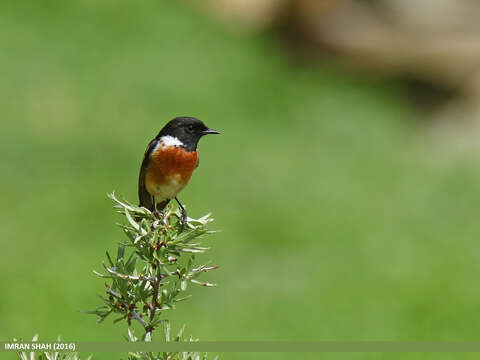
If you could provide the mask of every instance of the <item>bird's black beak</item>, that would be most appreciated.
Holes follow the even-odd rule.
[[[204,130],[202,133],[202,135],[213,134],[220,134],[220,132],[216,130],[212,129],[206,129],[208,130]]]

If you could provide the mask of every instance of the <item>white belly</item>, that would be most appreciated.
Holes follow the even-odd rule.
[[[172,175],[168,177],[166,182],[160,186],[155,185],[150,187],[149,192],[154,195],[156,204],[165,200],[174,198],[183,188],[184,186],[180,181],[180,174],[175,174],[177,175]]]

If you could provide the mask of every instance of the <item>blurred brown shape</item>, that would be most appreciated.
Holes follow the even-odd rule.
[[[209,0],[214,10],[223,15],[219,9],[229,8],[230,15],[253,29],[276,26],[291,42],[308,46],[316,55],[332,55],[342,63],[354,69],[408,78],[449,93],[451,96],[439,98],[434,105],[432,118],[442,121],[453,121],[457,124],[461,122],[468,128],[473,124],[480,123],[480,2],[475,0],[292,0]]]
[[[302,34],[316,44],[327,46],[346,56],[348,61],[353,64],[386,71],[412,74],[441,85],[460,87],[471,80],[471,75],[480,69],[480,25],[478,21],[480,13],[480,2],[465,0],[380,0],[376,1],[344,0],[330,1],[314,0],[296,0],[294,4],[294,16],[300,25]]]
[[[246,28],[255,29],[263,28],[271,25],[278,15],[280,10],[284,7],[288,0],[206,0],[215,13],[219,14],[227,23],[234,22],[243,24]]]

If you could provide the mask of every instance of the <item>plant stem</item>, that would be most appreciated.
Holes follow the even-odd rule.
[[[157,307],[158,307],[158,295],[160,284],[162,277],[161,275],[157,275],[152,285],[153,286],[152,303],[151,311],[150,316],[150,321],[153,321]],[[147,331],[147,333],[152,333],[153,329],[151,326]]]
[[[147,326],[147,323],[133,310],[129,310],[129,305],[125,302],[123,300],[120,295],[119,295],[112,290],[111,289],[107,289],[107,293],[111,294],[113,296],[119,300],[131,314],[133,318],[140,322],[140,323],[146,330]]]

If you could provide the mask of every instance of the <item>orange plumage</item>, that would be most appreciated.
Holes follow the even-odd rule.
[[[145,185],[149,193],[153,194],[159,199],[173,198],[187,185],[198,162],[198,151],[187,151],[180,147],[165,147],[159,146],[157,150],[151,154],[150,161],[146,173]]]

